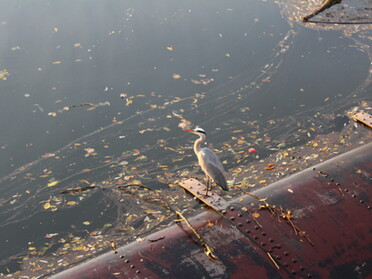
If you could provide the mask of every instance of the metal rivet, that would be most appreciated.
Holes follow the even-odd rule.
[[[234,211],[235,209],[232,205],[230,208],[231,211]]]
[[[308,278],[312,278],[312,276],[310,273],[308,274],[307,275]]]
[[[243,216],[240,212],[238,215],[238,217],[242,217]]]
[[[355,193],[354,195],[353,193],[352,197],[356,197]]]
[[[131,265],[131,268],[135,268],[135,266],[133,265]]]
[[[251,233],[251,230],[248,230],[247,228],[246,233]]]
[[[274,241],[271,237],[269,240],[271,243],[274,242]]]
[[[338,186],[341,184],[337,182],[335,183],[337,187]]]
[[[367,209],[371,209],[371,206],[367,206]]]
[[[252,237],[256,240],[258,239],[258,236],[257,237],[256,235]]]
[[[288,263],[286,263],[282,264],[286,267],[288,267]]]
[[[279,243],[278,245],[277,243],[276,248],[281,249],[281,245]]]
[[[262,242],[261,241],[261,246],[266,246],[266,243]]]
[[[238,223],[238,226],[241,227],[244,225],[242,223]]]
[[[129,263],[129,260],[127,259],[126,258],[125,263]]]
[[[226,214],[226,210],[222,210],[221,212],[222,214]]]
[[[260,228],[257,226],[255,226],[254,229],[257,230]]]
[[[334,180],[334,179],[330,179],[332,183]]]
[[[139,274],[140,272],[140,270],[136,270],[136,273]]]
[[[250,223],[252,221],[248,219],[247,218],[246,223]]]
[[[285,256],[288,256],[289,254],[286,250],[284,253]]]
[[[296,259],[292,259],[292,263],[296,263],[298,261]]]
[[[231,216],[230,219],[230,220],[234,221],[232,220],[235,220],[235,217],[233,216]]]
[[[300,270],[303,271],[304,269],[304,267],[300,266]]]
[[[290,272],[294,275],[297,273],[295,272],[297,271],[293,270]]]
[[[281,258],[278,254],[276,257],[277,260],[280,260]]]
[[[345,193],[346,192],[350,191],[348,189],[344,189]]]
[[[365,201],[361,200],[358,202],[362,203]]]
[[[123,254],[122,256],[121,254],[120,258],[124,258]]]
[[[263,235],[261,236],[266,236],[266,233],[264,232],[260,233]]]

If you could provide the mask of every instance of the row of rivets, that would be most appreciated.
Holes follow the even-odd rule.
[[[244,229],[244,227],[251,223],[251,219],[245,219],[245,225],[241,222],[237,223],[234,222],[239,220],[234,216],[230,216],[229,219],[231,221],[236,225],[234,226],[240,229],[248,235],[252,232],[249,228]],[[257,242],[257,244],[259,244],[262,248],[268,252],[273,253],[275,249],[281,250],[280,249],[282,248],[281,244],[275,244],[273,243],[275,242],[273,238],[269,238],[268,241],[269,242],[274,244],[271,248],[267,249],[264,249],[268,245],[264,242],[266,241]],[[274,259],[280,263],[282,260],[284,256],[288,258],[289,254],[287,251],[283,251],[283,255],[278,255],[280,254],[273,255]],[[287,272],[293,273],[291,274],[294,275],[300,275],[299,273],[303,274],[302,276],[304,276],[303,272],[305,270],[304,267],[300,266],[297,270],[293,269]],[[259,235],[255,234],[251,237],[251,238],[256,241],[260,240],[259,239]],[[289,261],[293,264],[297,264],[298,260],[294,258],[293,258]],[[237,217],[245,217],[241,212],[237,212]],[[263,231],[262,230],[261,234],[263,237],[267,237],[267,233]],[[257,231],[261,228],[257,225],[253,227],[255,231]],[[282,263],[283,266],[287,267],[290,265],[286,262]],[[229,208],[230,212],[235,210],[234,206]],[[223,214],[227,214],[226,210],[224,210],[220,212]],[[306,277],[311,278],[312,276],[309,272]]]
[[[332,178],[330,178],[330,180],[332,183],[328,182],[328,185],[331,185],[333,182],[336,186],[340,186],[341,184],[338,182],[334,182],[336,181]],[[330,175],[321,171],[318,171],[318,174],[327,178]],[[345,187],[344,192],[348,193],[349,191],[350,190],[346,188]],[[356,198],[357,196],[356,194],[352,194],[351,197]],[[364,200],[359,200],[359,203],[363,204],[364,202]],[[368,205],[365,207],[370,210],[371,208],[372,207]],[[358,183],[354,183],[356,182],[352,183],[357,186],[358,186]],[[312,169],[315,170],[315,168]]]

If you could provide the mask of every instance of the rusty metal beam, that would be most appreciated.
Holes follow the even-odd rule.
[[[372,169],[372,143],[366,145],[279,181],[236,200],[227,205],[223,204],[215,210],[210,209],[203,213],[190,219],[191,224],[214,251],[218,259],[212,260],[206,253],[189,227],[182,223],[150,235],[140,242],[135,242],[117,249],[117,253],[110,252],[55,275],[51,278],[216,278],[366,278],[372,274],[372,225],[371,221]]]

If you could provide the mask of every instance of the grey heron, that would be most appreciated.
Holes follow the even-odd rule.
[[[199,164],[206,176],[207,184],[207,190],[206,195],[207,195],[209,188],[211,180],[218,185],[224,190],[227,191],[228,189],[227,183],[224,174],[225,171],[221,162],[215,153],[210,149],[206,147],[202,148],[201,146],[206,140],[206,135],[205,130],[199,127],[195,127],[197,128],[191,130],[189,129],[183,129],[183,131],[190,132],[199,135],[199,139],[196,140],[194,144],[194,151],[198,159]]]

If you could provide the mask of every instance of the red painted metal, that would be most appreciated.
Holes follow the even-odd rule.
[[[271,278],[372,278],[372,225],[371,221],[372,169],[372,143],[370,143],[263,188],[253,192],[257,197],[266,198],[265,202],[284,212],[291,211],[291,220],[303,233],[296,232],[292,225],[282,217],[273,215],[269,209],[258,209],[264,202],[248,195],[233,201],[225,210],[215,211],[211,209],[189,220],[192,225],[213,250],[218,259],[214,260],[208,257],[196,237],[183,222],[148,236],[144,241],[132,243],[117,249],[117,253],[110,252],[55,275],[51,278]]]

